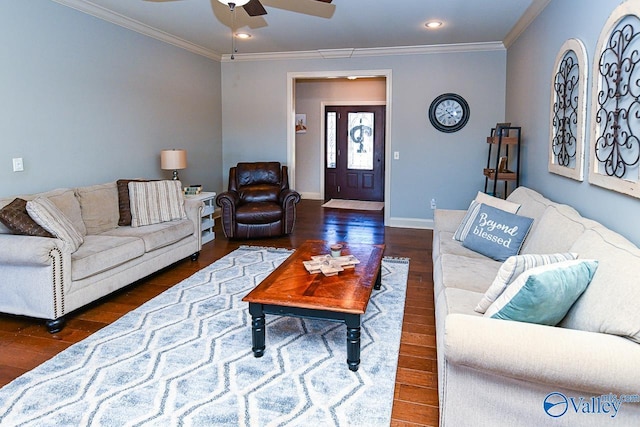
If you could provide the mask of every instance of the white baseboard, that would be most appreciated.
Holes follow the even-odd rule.
[[[324,198],[322,194],[320,193],[300,192],[299,195],[300,193],[302,199],[315,200],[324,200]]]
[[[401,228],[431,229],[433,229],[434,225],[434,221],[431,219],[405,218],[392,217],[388,219],[387,223],[385,225],[390,227]]]

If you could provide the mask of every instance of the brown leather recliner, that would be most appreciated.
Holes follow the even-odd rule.
[[[224,233],[227,238],[245,239],[286,235],[292,233],[295,223],[296,205],[300,200],[300,196],[296,191],[289,189],[287,166],[281,166],[279,162],[257,162],[253,163],[239,163],[234,167],[230,167],[228,190],[216,196],[216,204],[222,208],[221,220]]]

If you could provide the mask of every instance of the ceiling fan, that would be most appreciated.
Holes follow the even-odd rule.
[[[267,13],[266,9],[262,5],[259,0],[218,0],[219,2],[228,6],[233,12],[236,7],[242,7],[248,15],[253,17],[258,16],[266,15]],[[333,0],[315,0],[325,3],[331,3]]]

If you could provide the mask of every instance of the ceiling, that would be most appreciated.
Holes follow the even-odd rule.
[[[339,49],[370,49],[496,42],[508,44],[551,0],[333,0],[332,4],[309,0],[260,0],[269,14],[258,17],[249,17],[241,7],[236,10],[235,31],[252,34],[250,40],[236,40],[237,57],[249,54],[269,54],[287,52],[302,52]],[[54,0],[54,1],[215,59],[222,59],[231,53],[231,37],[232,15],[228,7],[217,0]],[[423,25],[430,20],[443,21],[443,26],[436,30],[429,30]]]

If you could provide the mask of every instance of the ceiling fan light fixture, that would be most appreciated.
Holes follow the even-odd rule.
[[[426,27],[430,29],[435,29],[440,27],[444,24],[440,21],[432,20],[434,21],[429,21],[426,23],[425,24]]]
[[[228,6],[231,7],[231,4],[234,4],[234,7],[239,7],[243,6],[249,2],[251,0],[237,0],[233,1],[223,0],[218,0],[219,2]]]
[[[248,39],[252,37],[250,34],[241,32],[239,32],[235,34],[236,37],[240,39]]]

